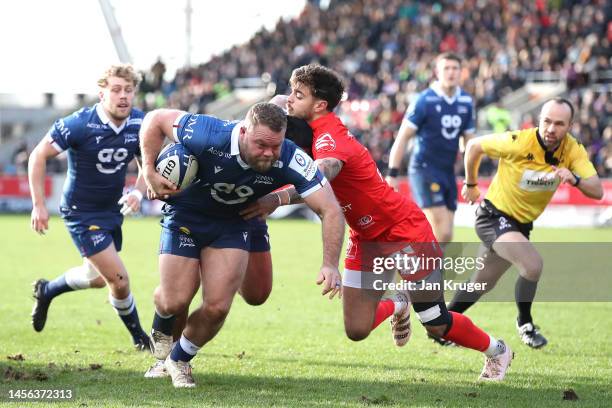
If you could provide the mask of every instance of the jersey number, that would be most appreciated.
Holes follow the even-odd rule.
[[[210,191],[213,198],[217,201],[222,203],[231,205],[234,204],[239,204],[245,202],[250,196],[254,194],[254,190],[250,186],[243,185],[236,187],[235,184],[221,183],[215,183]],[[226,200],[220,197],[217,193],[232,194],[233,192],[239,197],[231,200]]]
[[[113,174],[120,170],[125,164],[124,160],[128,157],[128,150],[124,148],[119,148],[116,150],[112,148],[101,149],[98,153],[98,159],[99,163],[96,164],[96,167],[99,172],[106,174]],[[120,162],[113,167],[108,168],[104,167],[103,163],[111,163],[113,161]]]
[[[461,117],[458,115],[443,115],[441,118],[442,134],[445,138],[451,140],[457,137],[462,123]]]

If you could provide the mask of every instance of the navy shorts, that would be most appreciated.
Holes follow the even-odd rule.
[[[76,212],[72,210],[64,208],[60,208],[60,212],[62,217],[74,243],[79,251],[82,257],[89,257],[102,251],[113,243],[118,253],[121,249],[122,245],[122,232],[121,227],[123,220],[123,216],[118,212]]]
[[[414,200],[420,208],[427,208],[439,206],[446,206],[450,211],[455,211],[457,207],[457,188],[455,176],[453,172],[442,171],[431,167],[425,168],[409,168],[409,180],[412,193]]]
[[[200,259],[201,250],[206,247],[219,248],[233,248],[240,249],[250,252],[266,252],[270,250],[268,233],[266,221],[246,221],[233,219],[229,220],[211,219],[202,217],[198,222],[182,222],[166,217],[161,221],[162,229],[160,240],[159,254],[169,254],[192,258]]]

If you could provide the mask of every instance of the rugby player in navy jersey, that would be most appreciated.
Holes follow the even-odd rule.
[[[408,174],[413,197],[426,216],[439,243],[443,246],[452,240],[454,215],[457,205],[457,192],[454,169],[459,147],[459,140],[462,135],[466,143],[475,133],[473,98],[459,87],[461,68],[461,58],[451,53],[443,53],[436,58],[435,65],[436,81],[419,95],[415,102],[411,104],[407,111],[390,152],[388,174],[385,180],[397,190],[399,169],[409,139],[416,137],[410,160]]]
[[[98,80],[100,102],[91,107],[87,107],[56,121],[30,155],[28,172],[33,208],[31,216],[31,228],[41,235],[47,231],[49,215],[45,204],[44,185],[46,169],[46,161],[62,152],[67,151],[68,169],[60,205],[60,212],[73,241],[83,258],[83,264],[72,268],[52,281],[40,279],[34,283],[35,304],[32,313],[32,325],[38,333],[44,329],[50,304],[54,298],[64,293],[80,289],[109,287],[109,300],[131,335],[134,346],[140,350],[149,350],[149,338],[141,327],[134,299],[131,293],[127,270],[118,254],[122,245],[122,224],[124,215],[138,211],[146,187],[140,173],[137,180],[135,189],[123,195],[128,164],[139,154],[139,132],[144,113],[131,107],[140,78],[131,65],[111,65]]]
[[[253,218],[248,264],[241,286],[238,292],[248,305],[256,306],[264,304],[272,291],[273,273],[271,252],[271,245],[267,225],[264,219]],[[165,315],[156,309],[152,326],[151,337],[154,355],[157,360],[145,373],[145,378],[161,378],[169,375],[165,367],[165,361],[175,342],[179,340],[186,323],[189,306],[184,298],[181,303],[185,306],[182,312],[177,310],[180,305],[170,306],[166,304],[165,309],[174,311],[172,315]],[[287,116],[287,127],[285,137],[293,142],[306,153],[310,153],[312,149],[313,132],[306,121],[293,116]],[[291,204],[289,194],[286,189],[276,190],[276,203]],[[192,299],[196,294],[199,278],[194,279]],[[158,286],[155,290],[155,296],[159,296],[162,289]]]
[[[146,116],[141,132],[144,176],[153,198],[160,197],[168,199],[163,211],[159,261],[161,282],[155,298],[157,326],[165,319],[171,321],[172,315],[188,307],[199,282],[205,295],[202,305],[191,314],[180,339],[173,347],[165,363],[175,387],[195,387],[191,371],[190,361],[201,347],[216,335],[228,315],[235,293],[243,287],[253,230],[252,222],[241,219],[240,211],[259,198],[287,184],[292,184],[304,200],[322,219],[323,241],[323,262],[316,282],[323,285],[323,293],[332,297],[340,291],[341,277],[338,271],[338,261],[344,233],[344,217],[329,185],[310,157],[284,136],[287,125],[286,115],[278,106],[261,102],[251,108],[243,122],[224,121],[207,115],[196,115],[174,110],[156,110]],[[199,163],[198,182],[177,194],[175,187],[155,171],[155,163],[165,137],[183,144],[197,157]]]

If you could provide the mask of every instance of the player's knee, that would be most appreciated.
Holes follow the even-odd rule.
[[[271,286],[269,287],[260,287],[255,290],[251,288],[248,290],[241,290],[240,293],[246,303],[252,306],[258,306],[264,304],[268,298],[271,292]]]
[[[269,296],[269,292],[267,293],[261,293],[254,295],[253,294],[243,295],[243,299],[244,299],[246,303],[252,306],[257,306],[261,305],[265,303]]]
[[[113,293],[125,294],[129,293],[129,281],[126,273],[118,273],[107,279],[109,287]]]
[[[188,308],[189,304],[189,300],[184,299],[180,299],[175,296],[166,296],[159,286],[154,290],[154,302],[157,312],[163,315],[176,315],[183,312]]]
[[[363,325],[347,324],[345,321],[345,332],[348,338],[353,341],[360,341],[366,339],[369,335],[371,331],[371,325],[365,326],[367,325]]]
[[[98,276],[98,277],[91,280],[90,281],[90,287],[93,288],[102,288],[106,286],[106,281],[100,276]]]
[[[214,323],[219,323],[224,321],[226,317],[229,313],[230,307],[231,304],[227,303],[218,302],[212,303],[207,304],[202,308],[202,312],[205,316],[206,320],[210,321]]]
[[[445,230],[441,231],[439,235],[441,235],[436,239],[441,243],[448,243],[452,241],[453,235],[452,230]]]
[[[525,278],[532,281],[538,281],[542,273],[543,267],[543,261],[540,255],[526,260],[523,265],[523,270],[521,274]]]

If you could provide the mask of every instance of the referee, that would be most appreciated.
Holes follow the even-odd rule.
[[[476,210],[476,231],[482,243],[480,251],[484,257],[484,267],[472,277],[472,282],[486,282],[485,291],[478,293],[474,292],[458,291],[447,309],[461,314],[477,301],[483,294],[492,289],[496,282],[511,265],[515,265],[520,272],[515,287],[515,298],[518,308],[517,329],[522,342],[533,348],[540,348],[546,345],[547,341],[534,324],[531,311],[538,283],[543,267],[543,260],[529,239],[534,220],[541,214],[561,183],[571,184],[589,198],[601,199],[603,195],[602,185],[584,147],[569,132],[575,109],[567,99],[555,98],[546,102],[542,107],[537,128],[488,135],[470,140],[466,148],[465,161],[466,180],[462,190],[462,197],[471,204],[480,198],[477,178],[480,161],[483,155],[499,159],[498,170],[485,197]]]

